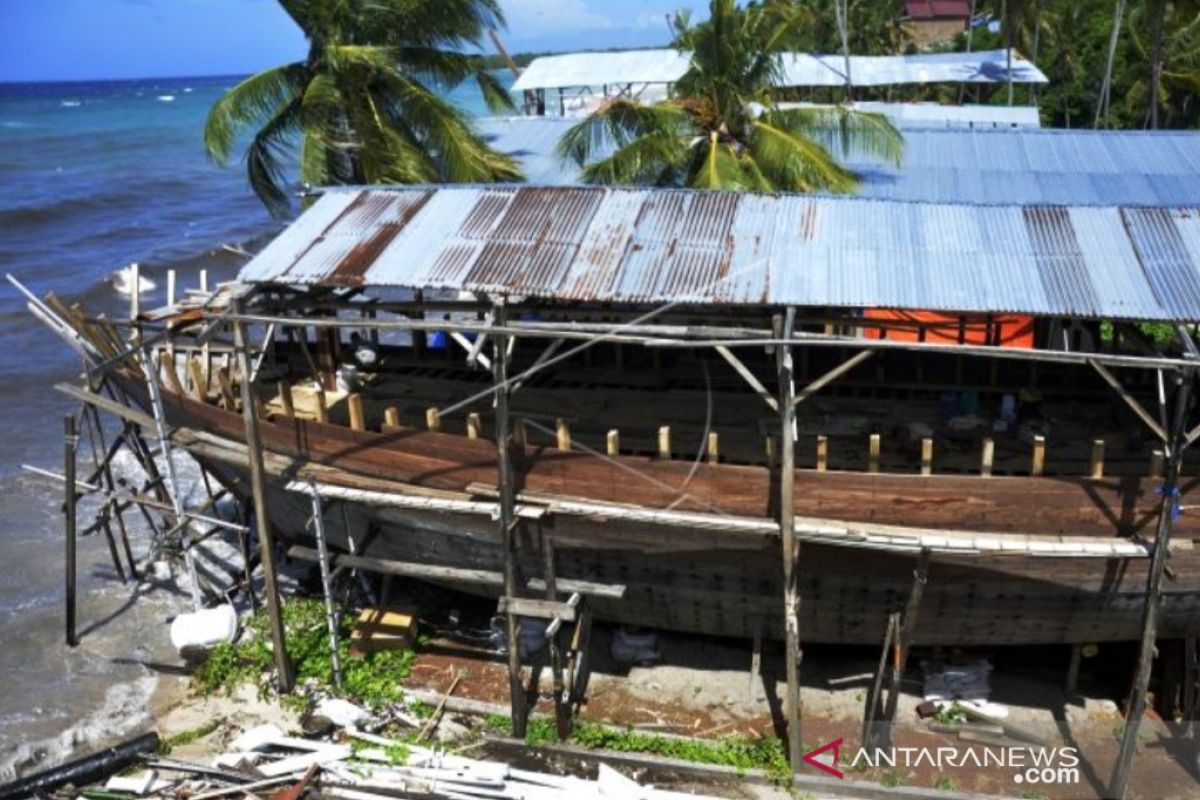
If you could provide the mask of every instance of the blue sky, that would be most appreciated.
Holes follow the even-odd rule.
[[[58,80],[181,76],[245,73],[304,57],[305,45],[299,30],[273,0],[0,0],[0,81]],[[701,8],[707,5],[703,0],[501,0],[510,25],[502,37],[510,50],[561,50],[662,45],[669,39],[664,15],[681,7]]]

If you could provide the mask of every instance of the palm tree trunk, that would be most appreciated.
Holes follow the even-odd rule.
[[[1116,0],[1112,32],[1109,44],[1106,69],[1097,105],[1094,126],[1098,128],[1102,119],[1108,116],[1111,94],[1111,87],[1116,51],[1126,5],[1126,0]]]
[[[1034,5],[1034,27],[1032,49],[1032,59],[1034,64],[1037,65],[1040,51],[1042,0],[1035,0]],[[1038,84],[1030,84],[1030,98],[1033,105],[1037,105],[1037,100]]]
[[[1153,24],[1153,34],[1150,77],[1149,107],[1148,111],[1149,127],[1156,130],[1159,126],[1159,97],[1162,71],[1163,67],[1164,35],[1166,8],[1166,0],[1155,0],[1152,4]]]
[[[1006,55],[1007,89],[1007,105],[1012,107],[1014,100],[1014,87],[1012,69],[1012,47],[1011,20],[1008,13],[1008,0],[1003,0],[1001,13]]]
[[[974,24],[977,8],[977,0],[971,0],[967,27],[966,48],[966,53],[971,53],[973,46],[973,38]],[[965,83],[959,85],[958,103],[961,105],[965,97],[966,87]]]
[[[852,85],[851,64],[848,34],[848,0],[835,0],[835,7],[844,60],[845,84],[845,96],[844,101],[848,104],[852,102]]]

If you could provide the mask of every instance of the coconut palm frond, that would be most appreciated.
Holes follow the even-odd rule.
[[[278,110],[253,138],[247,149],[246,158],[249,183],[256,194],[267,206],[273,215],[280,216],[287,212],[288,198],[285,187],[287,180],[284,162],[287,156],[289,140],[299,128],[301,103],[298,97]]]
[[[273,118],[280,110],[298,97],[304,88],[308,72],[303,64],[294,63],[267,70],[244,80],[223,94],[212,107],[206,119],[203,136],[206,151],[211,158],[222,166],[226,164],[238,136],[244,131]]]
[[[688,133],[689,116],[681,106],[670,103],[647,105],[631,99],[620,98],[608,101],[566,132],[557,145],[556,152],[564,160],[569,159],[582,166],[598,151],[612,148],[619,149],[647,135],[664,134],[680,137]]]
[[[763,118],[768,125],[790,131],[794,134],[812,139],[843,159],[872,158],[897,166],[902,162],[904,151],[903,135],[884,114],[861,111],[838,106],[834,107],[811,107],[768,111]]]
[[[682,139],[673,131],[650,132],[633,140],[616,150],[610,155],[587,165],[581,175],[583,183],[599,185],[669,185],[675,182],[676,176],[682,171],[688,156],[688,151]]]
[[[758,181],[744,169],[743,161],[729,143],[720,141],[716,133],[712,133],[702,144],[698,152],[696,166],[688,177],[688,183],[692,188],[705,189],[746,190],[758,188]]]
[[[767,119],[760,118],[753,123],[748,149],[762,174],[780,189],[790,191],[827,191],[845,193],[852,191],[858,183],[854,173],[837,163],[830,153],[819,144],[786,128],[771,125]]]

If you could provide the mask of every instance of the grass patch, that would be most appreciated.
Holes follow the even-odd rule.
[[[941,775],[934,784],[935,789],[946,791],[957,791],[960,789],[960,785],[958,781],[949,775]]]
[[[783,742],[773,737],[728,737],[711,740],[683,739],[639,732],[630,728],[619,730],[580,720],[575,723],[569,742],[586,748],[648,754],[695,763],[731,767],[741,772],[752,769],[763,770],[777,782],[789,783],[791,775]],[[525,742],[533,746],[559,743],[555,720],[539,717],[528,720]],[[506,734],[511,733],[511,719],[502,715],[490,715],[484,722],[489,731]]]
[[[201,724],[195,728],[183,731],[159,742],[157,749],[159,755],[169,755],[173,749],[189,744],[211,734],[226,720],[220,717]]]
[[[881,778],[880,783],[884,786],[890,788],[895,788],[905,785],[906,781],[905,775],[896,771],[887,771]]]
[[[260,693],[267,694],[270,689],[268,678],[274,664],[268,620],[265,610],[261,610],[250,618],[247,626],[251,635],[243,637],[237,644],[219,644],[193,674],[193,686],[202,693],[231,692],[238,684],[249,683],[258,686]],[[349,637],[352,620],[343,616],[338,642],[343,678],[340,695],[357,701],[370,708],[403,699],[400,683],[409,676],[415,655],[413,650],[383,650],[352,658],[349,652]],[[327,626],[323,602],[313,599],[292,598],[281,604],[286,644],[298,684],[311,680],[332,689],[333,681]]]

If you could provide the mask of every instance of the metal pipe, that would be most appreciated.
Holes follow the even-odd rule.
[[[66,641],[71,648],[78,644],[76,629],[76,484],[75,478],[77,433],[75,417],[69,414],[64,416],[64,470],[65,480],[64,489],[65,501],[64,505],[65,523],[65,609]]]
[[[321,496],[317,489],[315,481],[310,478],[309,482],[312,501],[313,528],[318,547],[319,563],[329,636],[332,672],[335,686],[341,689],[342,677],[338,645],[337,622],[333,596],[330,565],[323,518],[323,505]]]

